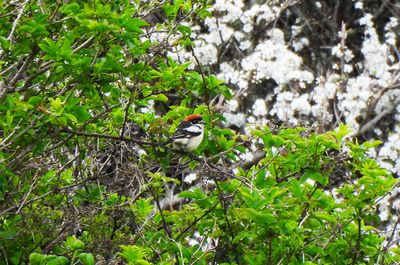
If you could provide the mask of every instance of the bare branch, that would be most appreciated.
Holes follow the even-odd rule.
[[[400,104],[400,96],[398,96],[391,106],[389,106],[383,111],[378,114],[372,119],[359,128],[358,132],[356,133],[356,137],[357,136],[366,132],[375,127],[376,124],[383,118],[388,115],[393,113],[398,105]]]
[[[25,9],[26,4],[30,1],[28,0],[26,0],[26,1],[22,3],[19,9],[18,14],[12,25],[12,28],[10,33],[8,37],[7,36],[7,40],[11,40],[9,41],[13,42],[13,35],[20,19]]]
[[[12,69],[16,67],[18,64],[18,62],[15,62],[13,63],[8,67],[2,71],[0,72],[0,76],[3,76]]]
[[[26,70],[28,67],[32,62],[36,55],[39,50],[38,46],[34,47],[29,55],[25,60],[23,64],[10,82],[10,86],[14,86],[19,80],[22,75]]]

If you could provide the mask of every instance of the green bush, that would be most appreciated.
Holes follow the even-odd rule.
[[[16,4],[0,4],[0,147],[0,264],[108,264],[126,262],[130,264],[313,264],[358,264],[379,262],[386,264],[400,262],[395,249],[385,248],[377,227],[379,220],[376,210],[376,200],[387,193],[396,181],[364,153],[375,143],[359,144],[344,140],[347,130],[343,126],[336,131],[317,134],[303,128],[253,128],[251,135],[243,136],[221,126],[224,118],[212,106],[221,95],[228,100],[232,93],[216,76],[204,74],[200,65],[193,64],[195,70],[166,56],[177,48],[191,50],[190,28],[184,22],[201,19],[209,15],[205,1],[116,1],[106,4],[101,1],[76,1],[68,4],[58,1],[26,1]],[[191,113],[201,113],[206,123],[207,136],[198,150],[192,155],[160,144],[175,130],[182,118]],[[174,186],[179,192],[179,201],[188,200],[180,206],[162,207],[161,201]],[[200,177],[196,188],[188,189],[181,178],[193,171]],[[249,163],[240,161],[239,156],[256,148],[261,151],[262,156]]]

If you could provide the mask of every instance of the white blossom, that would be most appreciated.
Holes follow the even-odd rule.
[[[361,1],[357,1],[354,6],[356,9],[363,9],[363,3]]]
[[[254,103],[253,108],[253,114],[256,116],[263,116],[267,114],[267,109],[266,105],[265,100],[261,99],[257,99]]]
[[[190,174],[186,176],[185,176],[183,181],[186,183],[190,184],[197,179],[197,174],[193,173]]]
[[[234,125],[240,128],[241,127],[245,125],[246,121],[246,116],[244,113],[240,113],[234,114],[228,112],[223,114],[226,120],[225,122],[225,126],[230,127],[228,126]]]

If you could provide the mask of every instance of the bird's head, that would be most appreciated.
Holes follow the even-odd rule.
[[[196,114],[192,114],[188,116],[183,120],[186,122],[188,122],[196,124],[203,124],[204,122],[204,121],[201,116],[202,115]]]

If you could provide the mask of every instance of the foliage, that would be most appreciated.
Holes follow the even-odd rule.
[[[231,90],[214,76],[206,74],[200,65],[188,65],[165,55],[179,47],[190,51],[197,62],[187,22],[210,16],[205,1],[121,1],[107,3],[100,1],[75,1],[68,3],[49,1],[27,1],[0,5],[0,245],[0,264],[115,264],[123,262],[130,264],[231,264],[366,263],[376,261],[388,264],[400,261],[394,253],[399,249],[389,248],[377,229],[379,221],[374,202],[386,194],[395,183],[394,179],[364,154],[376,143],[356,143],[343,138],[349,132],[343,127],[327,133],[316,133],[304,128],[276,128],[265,126],[252,129],[251,139],[222,126],[224,119],[218,112],[218,101],[231,98]],[[198,150],[191,155],[161,144],[175,129],[182,118],[191,113],[201,113],[206,123],[207,136]],[[254,148],[260,149],[263,157],[246,162],[239,158],[251,153]],[[189,188],[184,176],[193,172],[201,177],[193,188]]]
[[[79,260],[82,264],[87,265],[94,265],[95,263],[94,258],[92,254],[88,253],[81,252],[84,247],[84,243],[78,239],[74,236],[71,236],[66,239],[64,243],[64,247],[60,247],[57,251],[57,255],[49,255],[41,254],[34,252],[30,254],[29,259],[29,263],[34,265],[37,264],[75,264],[76,260]],[[71,260],[70,260],[61,254],[67,255],[71,252]]]

